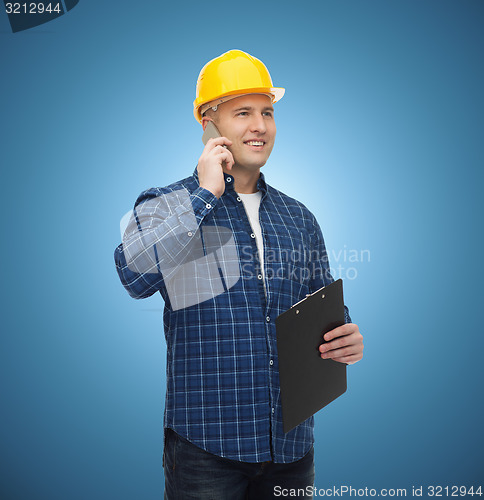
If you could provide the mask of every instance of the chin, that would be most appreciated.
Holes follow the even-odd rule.
[[[251,158],[252,161],[248,161],[246,162],[247,168],[256,169],[260,168],[265,165],[268,159],[269,158],[255,158],[257,159]]]
[[[255,171],[259,169],[263,166],[264,166],[267,160],[268,159],[266,159],[262,161],[261,160],[257,161],[252,161],[238,162],[235,158],[235,164],[240,168],[245,169],[243,170]]]

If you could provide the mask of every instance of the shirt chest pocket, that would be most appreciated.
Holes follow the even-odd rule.
[[[281,227],[277,231],[271,232],[265,235],[265,239],[264,260],[267,278],[271,277],[296,282],[303,287],[307,287],[310,276],[310,271],[309,260],[311,251],[309,234],[304,228],[288,227]]]

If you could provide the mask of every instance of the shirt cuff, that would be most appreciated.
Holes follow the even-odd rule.
[[[214,208],[218,202],[218,198],[210,191],[202,187],[198,187],[190,196],[190,198],[192,205],[193,211],[197,220],[198,226],[203,218],[211,212]]]

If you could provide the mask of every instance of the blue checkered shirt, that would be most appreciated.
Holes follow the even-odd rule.
[[[259,214],[264,246],[265,291],[255,237],[241,200],[235,192],[231,175],[225,174],[225,192],[219,199],[199,185],[197,168],[193,175],[163,188],[152,188],[142,193],[136,202],[134,212],[136,223],[127,229],[123,241],[115,250],[115,263],[122,283],[133,298],[145,298],[159,291],[165,301],[163,317],[167,349],[167,386],[164,425],[210,453],[238,461],[287,463],[300,459],[309,451],[314,441],[313,416],[286,434],[283,430],[276,339],[276,317],[308,294],[332,282],[322,232],[313,214],[301,203],[268,185],[261,174],[256,187],[262,192]],[[173,245],[185,246],[195,231],[209,226],[228,228],[233,236],[238,255],[240,276],[234,285],[223,287],[223,292],[187,307],[173,308],[159,261],[162,249],[173,252]],[[149,245],[157,246],[154,267],[148,270],[141,260]],[[168,196],[174,201],[182,192],[178,203],[162,208],[152,201]],[[163,248],[163,242],[170,234],[172,242]],[[352,321],[345,307],[346,322]],[[128,264],[126,255],[131,248]]]

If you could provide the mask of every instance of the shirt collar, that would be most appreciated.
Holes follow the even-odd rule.
[[[257,182],[257,189],[262,192],[263,197],[267,191],[267,184],[266,184],[264,175],[261,171],[259,178]],[[234,191],[233,176],[224,172],[224,176],[226,188],[226,192],[230,190]],[[197,166],[194,171],[193,176],[196,180],[196,181],[199,186],[199,180]]]

